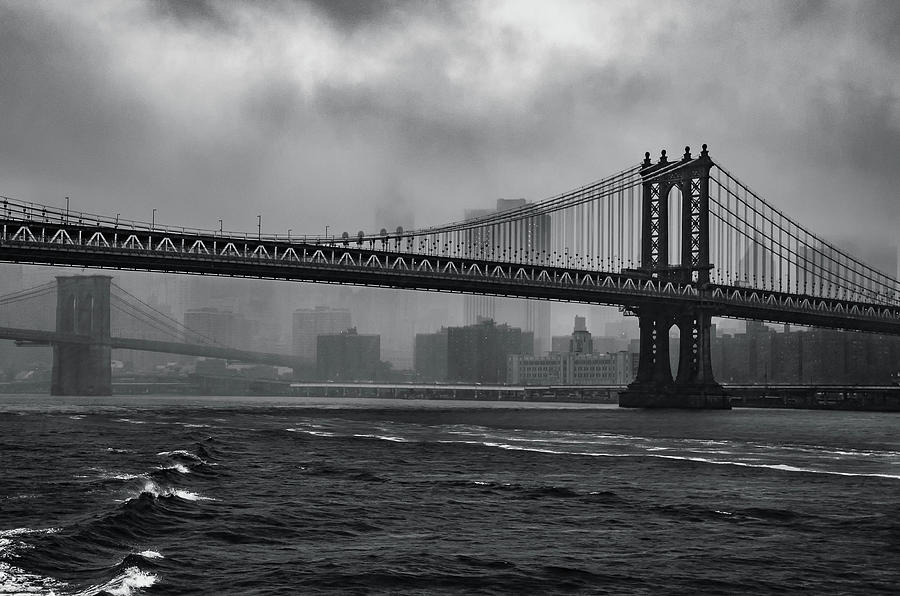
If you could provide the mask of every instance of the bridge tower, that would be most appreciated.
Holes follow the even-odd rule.
[[[707,291],[712,266],[709,261],[709,173],[713,163],[704,144],[699,157],[692,159],[689,146],[679,162],[669,162],[664,149],[658,162],[653,164],[647,152],[642,164],[641,273],[661,284],[669,283],[690,284],[702,294]],[[620,395],[619,406],[626,407],[729,409],[730,403],[721,386],[715,382],[712,372],[710,348],[711,315],[702,305],[682,305],[673,300],[671,304],[662,305],[647,303],[632,309],[639,319],[640,347],[638,370],[635,381]],[[673,264],[669,252],[670,242],[669,193],[676,188],[680,196],[681,217],[678,262]],[[669,349],[669,333],[674,324],[680,331],[679,360],[677,375],[672,377]]]
[[[51,395],[68,395],[91,396],[111,394],[110,337],[110,276],[57,276],[57,299],[56,332],[86,336],[90,338],[90,343],[55,343],[53,348]]]

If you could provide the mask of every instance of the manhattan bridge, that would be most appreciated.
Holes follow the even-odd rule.
[[[730,403],[712,370],[710,352],[711,317],[724,317],[900,335],[900,283],[869,266],[792,220],[711,158],[705,144],[696,157],[687,146],[682,156],[670,159],[664,150],[654,162],[648,152],[640,163],[582,187],[538,202],[476,218],[427,228],[325,236],[285,236],[174,227],[77,212],[3,197],[1,209],[0,261],[345,284],[478,294],[616,306],[639,320],[640,350],[637,377],[620,399],[622,406],[724,408]],[[60,290],[55,345],[101,344],[110,345],[108,285],[93,283]],[[673,325],[679,330],[678,368],[672,376],[668,339]],[[149,350],[160,348],[119,338],[118,344]],[[66,358],[61,347],[54,357]]]

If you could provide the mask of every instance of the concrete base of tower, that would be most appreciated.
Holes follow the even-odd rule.
[[[108,396],[112,394],[111,370],[110,365],[110,347],[101,345],[86,346],[82,345],[55,345],[54,350],[51,385],[51,395],[72,396]]]
[[[673,385],[665,386],[642,385],[632,384],[623,392],[619,394],[619,407],[638,408],[706,409],[715,409],[726,410],[731,409],[730,398],[719,384],[677,386]]]

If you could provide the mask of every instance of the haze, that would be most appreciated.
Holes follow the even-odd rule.
[[[74,208],[148,221],[157,207],[157,222],[210,227],[255,231],[258,213],[265,233],[374,230],[402,220],[425,226],[459,218],[465,208],[488,207],[499,197],[539,199],[591,181],[638,161],[645,150],[678,154],[685,144],[708,143],[714,158],[787,213],[834,240],[881,246],[895,242],[900,145],[900,10],[894,2],[466,2],[324,2],[5,2],[0,8],[0,187],[6,196],[60,206],[69,195]]]

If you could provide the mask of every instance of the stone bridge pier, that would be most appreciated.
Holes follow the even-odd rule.
[[[90,337],[90,343],[54,343],[53,348],[53,360],[51,390],[51,395],[103,396],[112,394],[110,355],[110,276],[93,275],[89,276],[57,276],[57,292],[56,331]]]

